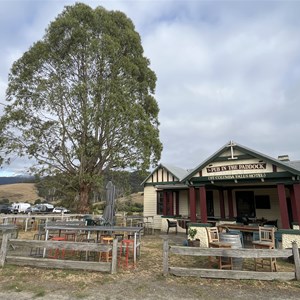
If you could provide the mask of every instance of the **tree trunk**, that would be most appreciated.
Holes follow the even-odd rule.
[[[80,187],[80,195],[78,209],[79,213],[89,213],[89,194],[91,190],[89,184],[83,183],[82,183]]]

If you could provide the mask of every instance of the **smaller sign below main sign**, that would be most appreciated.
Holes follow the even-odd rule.
[[[266,163],[252,163],[248,164],[242,164],[226,165],[222,166],[208,167],[206,168],[207,172],[207,173],[224,172],[229,171],[248,170],[261,170],[266,169]]]
[[[209,175],[208,180],[212,181],[217,180],[221,180],[238,179],[248,179],[265,178],[266,176],[266,174],[264,173],[256,173],[254,174],[244,174],[226,175],[210,176]]]

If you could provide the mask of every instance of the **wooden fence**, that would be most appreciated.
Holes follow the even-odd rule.
[[[11,239],[9,237],[12,232],[6,231],[3,234],[0,256],[0,266],[4,266],[5,263],[17,265],[47,268],[73,269],[92,270],[92,271],[109,272],[112,274],[116,273],[117,269],[117,239],[114,240],[112,245],[108,245],[93,243],[77,242],[42,240],[33,240]],[[52,259],[48,258],[23,256],[9,255],[11,250],[7,251],[11,245],[15,249],[20,248],[25,249],[53,249],[79,251],[87,252],[85,251],[103,252],[112,251],[112,258],[110,262],[100,262],[88,261],[68,260]]]
[[[188,247],[182,246],[170,246],[168,239],[164,239],[163,246],[163,274],[166,275],[171,274],[179,276],[194,276],[206,278],[238,279],[274,280],[294,280],[292,279],[300,280],[300,267],[299,250],[295,241],[292,245],[292,249],[273,249],[269,250],[261,249],[247,249],[243,248],[237,249]],[[286,258],[294,255],[295,272],[272,272],[232,270],[209,269],[199,268],[193,268],[175,267],[169,265],[169,254],[171,253],[181,255],[216,257],[249,258]]]
[[[50,221],[65,221],[82,219],[84,215],[78,214],[60,214],[45,213],[41,214],[8,214],[6,215],[0,214],[0,224],[11,225],[17,225],[19,229],[21,229],[25,231],[25,232],[33,228],[33,226],[35,230],[37,228],[39,224],[44,223]]]

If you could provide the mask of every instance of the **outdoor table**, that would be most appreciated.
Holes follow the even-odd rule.
[[[122,232],[133,233],[134,235],[134,263],[136,263],[137,252],[137,248],[140,247],[141,241],[141,234],[140,234],[143,229],[143,227],[132,227],[110,226],[91,226],[59,225],[47,225],[46,223],[45,227],[46,235],[45,239],[48,240],[49,235],[49,231],[53,230],[57,230],[61,231],[62,230],[81,231],[83,230],[87,232],[89,236],[91,232],[96,232],[97,236],[97,241],[98,239],[100,231],[101,232],[107,232],[111,233],[118,232]],[[45,255],[45,250],[44,252],[44,257]]]
[[[219,231],[225,230],[227,229],[236,230],[242,232],[244,240],[246,240],[247,236],[252,236],[253,238],[253,233],[256,232],[257,232],[258,234],[259,228],[258,226],[240,225],[236,224],[222,224],[217,226]]]
[[[127,216],[125,217],[126,223],[127,226],[127,221],[130,221],[130,227],[134,226],[133,225],[133,221],[138,221],[142,222],[144,221],[144,217],[142,216],[135,215],[131,216]]]
[[[219,231],[223,230],[230,229],[238,230],[242,232],[246,232],[250,233],[257,232],[259,231],[259,227],[257,226],[242,225],[232,224],[222,224],[217,226],[219,229]]]
[[[148,234],[151,227],[152,229],[152,234],[154,229],[153,226],[154,220],[154,215],[148,216],[132,215],[130,216],[125,216],[125,225],[126,227],[129,220],[130,222],[130,227],[133,227],[133,222],[134,220],[137,224],[136,223],[137,227],[139,223],[143,225],[147,231]]]
[[[182,228],[186,230],[186,234],[188,234],[188,224],[192,222],[191,221],[190,219],[182,218],[176,218],[178,225]]]

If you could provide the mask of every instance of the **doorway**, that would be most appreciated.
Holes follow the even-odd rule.
[[[256,216],[255,208],[254,193],[253,191],[237,191],[235,194],[236,198],[237,216],[244,216],[252,218]]]

